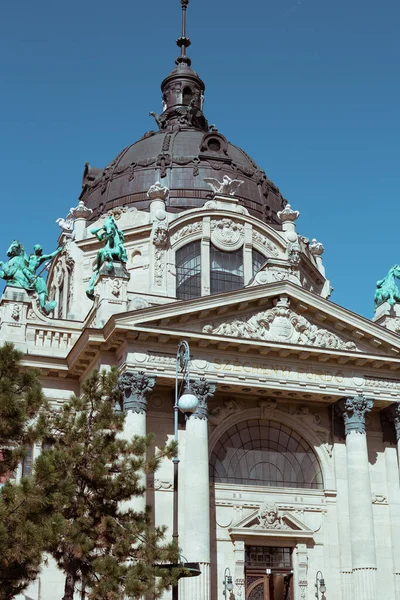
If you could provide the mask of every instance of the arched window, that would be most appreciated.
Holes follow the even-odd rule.
[[[196,241],[188,244],[176,251],[176,297],[179,299],[189,299],[201,296],[201,254],[200,241]]]
[[[182,104],[188,106],[193,98],[193,92],[191,88],[190,87],[186,87],[183,89],[182,96]]]
[[[220,437],[212,453],[210,461],[210,477],[213,482],[249,485],[294,488],[323,489],[323,481],[321,469],[317,458],[314,452],[307,442],[297,433],[285,425],[271,421],[254,419],[245,421],[233,426]]]
[[[261,267],[262,267],[266,260],[266,257],[255,249],[253,249],[252,254],[252,271],[253,277],[255,276]]]
[[[210,254],[211,265],[210,280],[210,293],[213,294],[234,290],[244,286],[243,252],[242,248],[236,251],[230,252],[222,251],[211,245]]]

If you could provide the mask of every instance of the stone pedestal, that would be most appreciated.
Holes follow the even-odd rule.
[[[209,482],[208,431],[207,399],[214,394],[215,385],[208,383],[204,378],[192,384],[192,390],[199,399],[199,406],[196,412],[188,418],[186,426],[185,447],[185,468],[183,482],[185,491],[183,508],[184,516],[184,528],[183,543],[180,542],[184,559],[189,562],[200,562],[201,576],[181,580],[181,597],[187,600],[210,600],[210,505]]]
[[[156,381],[154,377],[148,377],[144,372],[127,372],[119,377],[118,384],[123,396],[123,409],[127,413],[123,431],[120,435],[121,438],[131,442],[134,436],[146,436],[147,432],[146,426],[147,404],[147,395],[153,388]],[[139,512],[145,510],[146,506],[146,495],[135,497],[125,503],[126,507]],[[144,471],[141,471],[139,484],[146,488],[146,475]]]
[[[100,271],[95,293],[99,298],[96,319],[96,325],[101,328],[113,314],[124,312],[128,311],[128,297],[127,288],[130,275],[123,263],[114,262],[111,270],[109,271],[105,262]]]
[[[384,303],[377,307],[374,314],[372,320],[376,323],[394,332],[399,333],[400,331],[400,304],[396,303],[393,307],[388,302],[384,302]]]
[[[3,340],[16,343],[21,350],[22,344],[26,342],[26,338],[27,318],[28,312],[32,305],[36,300],[23,289],[7,286],[2,295],[0,301],[0,335]]]
[[[373,408],[373,402],[360,395],[341,402],[339,406],[344,418],[346,437],[347,463],[351,546],[353,581],[353,600],[377,600],[377,568],[372,503],[367,443],[365,428],[365,416]]]

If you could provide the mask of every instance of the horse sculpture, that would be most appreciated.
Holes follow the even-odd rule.
[[[61,250],[61,247],[51,254],[47,255],[43,255],[41,246],[37,244],[34,248],[34,253],[28,257],[20,241],[14,240],[6,252],[9,259],[6,264],[0,261],[0,277],[4,279],[8,286],[37,292],[40,306],[47,315],[54,310],[56,303],[55,301],[48,302],[48,291],[46,282],[41,276],[36,274],[37,269],[44,261],[53,259]]]
[[[94,272],[90,280],[89,285],[86,291],[87,296],[94,301],[94,289],[101,270],[104,264],[107,272],[112,273],[114,268],[113,261],[127,262],[127,254],[124,245],[124,234],[118,228],[113,217],[109,216],[105,220],[102,226],[98,228],[94,228],[89,231],[93,234],[96,235],[97,239],[103,243],[104,247],[99,250],[97,254]]]
[[[374,298],[374,304],[376,308],[385,302],[392,306],[398,302],[400,302],[400,293],[395,281],[396,278],[400,279],[400,265],[394,265],[389,271],[385,278],[376,282],[376,290]]]

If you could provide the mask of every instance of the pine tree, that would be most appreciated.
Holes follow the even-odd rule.
[[[26,446],[32,443],[39,436],[38,423],[33,424],[33,420],[37,417],[38,412],[44,401],[40,383],[38,373],[32,369],[22,370],[19,364],[23,354],[15,349],[13,344],[6,343],[0,349],[0,476],[6,475],[13,471],[26,454]]]
[[[145,491],[140,481],[139,471],[154,472],[163,456],[171,457],[177,450],[172,443],[150,459],[145,458],[152,441],[151,437],[136,437],[129,441],[121,438],[125,416],[116,412],[116,406],[120,401],[116,371],[106,373],[95,373],[84,383],[81,397],[74,397],[52,416],[50,424],[52,447],[38,458],[35,477],[46,491],[46,484],[53,497],[57,486],[62,518],[62,535],[47,548],[65,574],[64,600],[73,600],[74,591],[80,587],[86,589],[88,600],[119,600],[123,598],[139,599],[151,592],[152,598],[159,598],[163,590],[171,584],[171,575],[167,570],[156,567],[155,563],[178,562],[178,552],[175,544],[164,542],[165,528],[152,526],[149,510],[137,512],[130,508],[128,502],[131,498],[143,495]]]
[[[22,591],[37,577],[42,560],[43,548],[55,533],[57,521],[52,514],[53,509],[51,497],[44,496],[41,489],[31,480],[24,479],[19,483],[6,482],[2,487],[0,493],[0,600],[9,600]],[[20,363],[22,354],[11,345],[6,343],[0,350],[0,474],[6,479],[25,456],[27,446],[39,438],[44,422],[38,411],[45,404],[37,372],[32,370],[21,370]]]

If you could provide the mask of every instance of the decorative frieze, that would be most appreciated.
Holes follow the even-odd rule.
[[[119,377],[118,386],[123,395],[124,400],[123,405],[124,410],[134,412],[140,414],[144,414],[147,410],[147,394],[152,391],[156,382],[156,378],[147,376],[144,372],[140,371],[141,372],[126,372]]]
[[[202,234],[203,224],[202,220],[197,222],[188,224],[183,227],[179,229],[173,234],[171,238],[171,242],[174,243],[183,238],[196,234]]]

